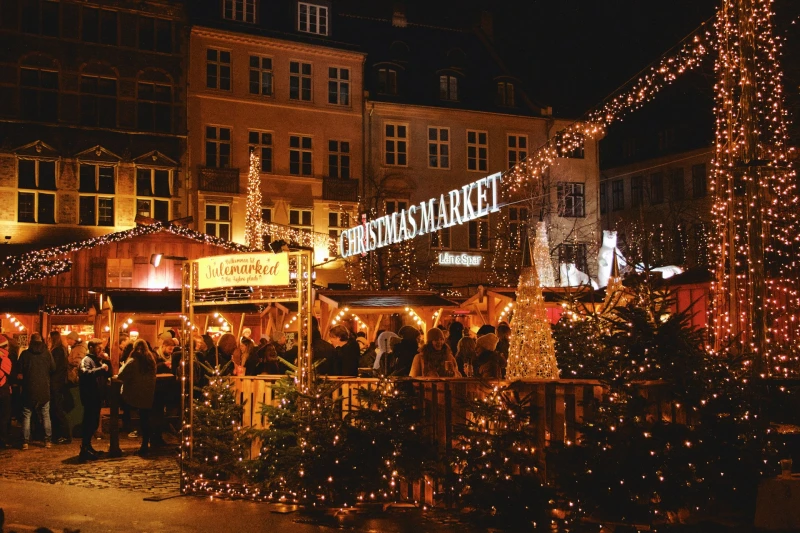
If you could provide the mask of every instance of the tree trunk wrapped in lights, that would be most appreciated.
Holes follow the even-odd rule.
[[[260,159],[253,150],[250,154],[250,163],[248,179],[248,187],[246,213],[245,242],[252,250],[263,250],[262,225],[262,202],[260,168]]]
[[[550,255],[549,239],[547,228],[547,223],[543,221],[539,221],[536,225],[536,232],[532,254],[534,262],[536,266],[540,287],[552,287],[556,286],[554,271]]]
[[[532,266],[523,268],[518,287],[514,317],[511,324],[511,334],[506,375],[509,380],[516,380],[525,378],[558,379],[559,375],[555,353],[555,346],[542,292],[532,251]]]

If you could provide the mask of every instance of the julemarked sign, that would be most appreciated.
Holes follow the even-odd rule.
[[[276,254],[259,252],[253,253],[214,256],[199,259],[196,261],[198,268],[197,275],[198,289],[205,289],[240,286],[282,286],[289,285],[290,281],[288,262],[288,253],[284,252]]]

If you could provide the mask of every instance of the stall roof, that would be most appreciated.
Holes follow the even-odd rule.
[[[384,312],[394,312],[401,311],[408,307],[458,307],[458,303],[444,298],[435,293],[426,291],[318,291],[318,298],[337,308],[350,307],[361,310],[368,309]]]

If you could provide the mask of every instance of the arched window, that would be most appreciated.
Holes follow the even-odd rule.
[[[87,66],[82,69],[80,80],[81,104],[80,112],[82,125],[106,127],[117,127],[117,75],[113,69],[104,65],[96,64]]]
[[[375,66],[376,72],[376,78],[377,82],[376,87],[376,91],[378,94],[389,95],[398,95],[398,88],[399,68],[393,64],[380,64]]]
[[[439,94],[441,100],[452,101],[458,101],[458,78],[451,74],[444,73],[439,75]]]
[[[23,59],[20,66],[20,91],[19,98],[21,115],[24,119],[36,121],[58,122],[59,106],[59,69],[56,61],[46,56],[34,55]]]
[[[137,125],[139,130],[166,133],[172,133],[173,89],[172,81],[169,76],[161,72],[153,70],[149,70],[139,75],[137,82]]]

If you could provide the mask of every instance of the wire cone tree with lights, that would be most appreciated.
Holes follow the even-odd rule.
[[[554,341],[538,275],[534,248],[531,257],[532,266],[523,268],[518,285],[514,315],[512,322],[506,375],[509,380],[515,380],[527,378],[548,379],[558,379],[559,375],[555,353]]]
[[[245,243],[253,250],[263,250],[262,225],[262,196],[261,189],[260,158],[256,155],[255,151],[251,151],[250,156],[250,164],[248,178],[248,188],[246,210]]]

